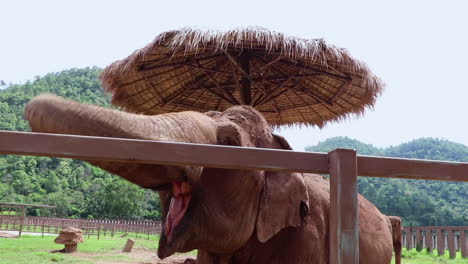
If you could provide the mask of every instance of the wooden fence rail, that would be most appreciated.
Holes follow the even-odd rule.
[[[450,258],[455,258],[457,250],[461,251],[461,256],[468,259],[468,245],[467,238],[468,226],[426,226],[424,227],[405,227],[403,231],[403,246],[410,250],[416,248],[426,249],[431,252],[437,248],[438,255],[443,255],[448,248]]]
[[[113,236],[118,232],[127,233],[143,234],[148,236],[160,233],[161,227],[161,222],[157,221],[122,220],[89,219],[76,219],[64,218],[42,217],[35,217],[33,216],[24,218],[23,223],[21,217],[17,216],[0,216],[0,230],[20,231],[25,232],[32,232],[47,233],[58,234],[63,227],[76,227],[82,229],[87,236],[95,235],[99,237],[103,235],[106,236],[108,235]]]
[[[101,160],[119,162],[130,162],[184,166],[194,166],[238,169],[303,172],[330,174],[331,178],[330,199],[332,206],[330,213],[330,264],[359,264],[359,234],[357,230],[359,220],[358,215],[356,177],[360,176],[435,180],[468,182],[468,163],[447,162],[359,156],[352,150],[338,149],[328,153],[312,153],[267,149],[181,143],[144,140],[109,138],[22,132],[12,131],[0,131],[0,154],[27,155],[72,158],[87,160]],[[348,203],[352,207],[345,207]]]
[[[76,227],[84,230],[85,235],[108,236],[114,236],[116,232],[127,233],[132,233],[146,235],[151,235],[158,234],[161,230],[161,221],[123,220],[85,219],[55,218],[51,217],[26,217],[23,223],[23,232],[30,232],[51,233],[58,234],[63,227]],[[456,251],[461,251],[461,256],[468,259],[468,226],[419,226],[417,227],[405,227],[403,231],[403,247],[409,250],[416,248],[426,249],[430,251],[437,250],[439,255],[443,255],[448,248],[450,258],[455,258]],[[21,217],[15,216],[0,216],[0,230],[4,230],[19,231],[21,224]]]

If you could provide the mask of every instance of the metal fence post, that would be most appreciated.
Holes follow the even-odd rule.
[[[357,158],[355,150],[341,149],[337,149],[329,153],[330,181],[330,264],[359,264],[359,239],[358,216],[358,201],[357,178]]]

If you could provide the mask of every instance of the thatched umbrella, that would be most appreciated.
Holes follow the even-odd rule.
[[[293,124],[301,124],[323,126],[326,122],[343,118],[353,114],[362,114],[366,107],[371,107],[382,90],[383,84],[363,63],[351,57],[346,50],[327,44],[321,39],[313,39],[309,40],[291,37],[264,29],[252,28],[227,31],[203,31],[186,28],[160,34],[153,42],[122,60],[117,61],[105,68],[101,76],[103,87],[113,94],[112,101],[115,105],[124,107],[127,111],[146,114],[156,114],[189,110],[203,111],[216,110],[221,111],[233,105],[243,104],[252,106],[259,110],[272,125]]]

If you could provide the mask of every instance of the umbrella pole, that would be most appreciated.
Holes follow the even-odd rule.
[[[251,105],[252,101],[251,94],[251,82],[248,76],[243,75],[241,79],[241,89],[240,91],[241,97],[243,104],[247,105]],[[246,74],[250,74],[250,55],[247,51],[243,51],[240,56],[239,59],[240,64],[243,70]]]

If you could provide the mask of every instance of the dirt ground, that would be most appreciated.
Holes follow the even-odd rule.
[[[16,238],[19,236],[10,233],[4,232],[0,232],[0,238]]]
[[[107,254],[87,253],[80,252],[72,253],[74,255],[78,258],[85,260],[89,260],[94,262],[97,264],[119,264],[126,263],[149,264],[193,264],[197,263],[194,260],[195,256],[188,254],[180,254],[174,255],[163,260],[159,259],[155,251],[140,249],[133,249],[131,253],[112,252]],[[111,260],[105,259],[108,257],[117,255],[126,256],[132,260]],[[96,259],[101,257],[103,259]]]
[[[126,253],[121,252],[121,249],[110,250],[103,252],[83,252],[79,251],[74,253],[66,254],[74,259],[85,260],[83,261],[100,264],[128,264],[132,263],[143,264],[196,264],[194,253],[176,254],[163,260],[158,258],[156,250],[147,248],[139,245],[132,249],[132,252]],[[0,239],[14,239],[18,238],[17,232],[5,231],[0,231]],[[58,260],[53,260],[54,258],[52,253],[51,257],[54,262]],[[29,232],[28,235],[32,235]],[[55,254],[61,254],[60,252]],[[0,263],[2,263],[1,259]]]

